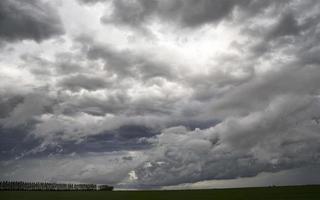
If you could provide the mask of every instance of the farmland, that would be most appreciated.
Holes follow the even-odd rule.
[[[149,191],[93,191],[85,192],[81,191],[75,192],[70,192],[36,191],[6,191],[0,192],[0,200],[44,200],[42,199],[50,200],[83,200],[87,199],[104,200],[125,200],[123,199],[133,200],[137,199],[142,200],[166,200],[171,199],[178,200],[176,199],[191,200],[207,200],[211,199],[226,200],[296,200],[320,200],[320,186],[286,186],[284,187],[272,187],[250,188],[224,189],[193,190]]]

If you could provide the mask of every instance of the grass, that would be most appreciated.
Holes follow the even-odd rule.
[[[176,200],[181,199],[186,200],[190,199],[195,200],[253,200],[320,200],[320,185],[318,186],[296,186],[274,187],[252,188],[224,189],[198,190],[187,190],[165,191],[134,191],[92,192],[19,192],[14,192],[4,191],[0,192],[0,199],[3,200],[72,200],[86,200],[84,199],[93,200],[136,200],[169,200],[171,199]]]

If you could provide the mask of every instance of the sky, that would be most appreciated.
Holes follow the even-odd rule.
[[[67,0],[0,0],[0,180],[46,181],[53,182],[109,184],[118,189],[179,189],[310,184],[320,184],[320,2],[315,0],[269,0]]]

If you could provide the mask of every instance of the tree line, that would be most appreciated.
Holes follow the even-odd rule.
[[[70,184],[58,183],[38,182],[33,182],[13,181],[0,181],[0,190],[3,191],[112,191],[114,187],[107,185],[86,184]]]

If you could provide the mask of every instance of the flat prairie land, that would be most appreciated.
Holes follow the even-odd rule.
[[[171,200],[169,199],[176,200],[230,200],[320,200],[320,185],[316,186],[294,186],[272,187],[247,188],[227,189],[217,189],[195,190],[178,190],[146,191],[102,191],[80,192],[54,192],[48,191],[44,192],[30,191],[0,191],[0,200]]]

